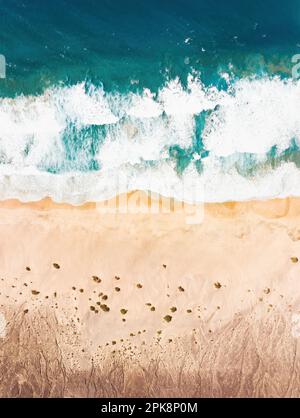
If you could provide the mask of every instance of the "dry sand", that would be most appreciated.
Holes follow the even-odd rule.
[[[35,203],[25,204],[15,201],[1,202],[0,207],[0,371],[1,375],[0,396],[272,396],[300,396],[300,363],[299,346],[300,326],[300,249],[300,199],[285,199],[272,201],[216,204],[193,207],[162,199],[160,203],[140,191],[103,203],[92,203],[79,207],[55,204],[48,199]],[[129,213],[125,213],[126,199],[131,203]]]

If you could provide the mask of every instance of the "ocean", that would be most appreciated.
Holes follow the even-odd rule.
[[[0,79],[0,199],[16,198],[22,201],[33,201],[49,196],[55,201],[76,204],[110,198],[119,193],[138,189],[150,191],[189,202],[218,202],[292,196],[300,196],[300,83],[296,66],[300,52],[300,2],[296,0],[151,0],[9,0],[0,0],[0,53],[6,59],[6,78]]]

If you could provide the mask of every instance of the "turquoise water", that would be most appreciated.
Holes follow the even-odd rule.
[[[1,26],[0,51],[7,57],[9,68],[7,83],[1,87],[1,92],[10,95],[42,92],[45,87],[62,82],[68,84],[88,79],[97,84],[102,82],[107,90],[116,89],[122,91],[130,89],[130,79],[139,79],[141,86],[157,89],[164,83],[166,76],[173,77],[179,76],[184,80],[192,69],[202,70],[205,83],[217,82],[218,70],[228,68],[229,63],[238,67],[239,71],[247,73],[268,71],[268,64],[276,64],[286,59],[289,66],[290,54],[296,53],[299,40],[299,4],[296,0],[278,1],[269,0],[264,2],[231,0],[225,2],[218,0],[154,0],[150,2],[134,0],[98,0],[77,1],[55,0],[49,1],[27,0],[20,2],[16,0],[7,1],[1,0]],[[186,57],[190,58],[188,65],[183,61]]]
[[[300,101],[300,87],[297,79],[292,78],[292,56],[300,52],[300,3],[295,0],[278,1],[164,0],[143,1],[133,0],[55,0],[42,2],[35,0],[0,0],[0,51],[7,59],[6,80],[0,80],[0,198],[15,197],[25,201],[51,195],[55,200],[77,203],[92,199],[102,199],[122,191],[138,188],[155,191],[187,200],[221,201],[225,200],[259,198],[300,194],[299,157],[300,122],[298,112]]]

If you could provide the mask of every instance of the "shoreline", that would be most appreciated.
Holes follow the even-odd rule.
[[[89,202],[79,205],[74,205],[67,203],[61,203],[55,202],[49,197],[37,201],[27,202],[23,202],[17,199],[0,200],[0,209],[31,209],[39,211],[68,210],[79,211],[98,211],[104,214],[151,214],[156,215],[160,214],[189,213],[194,213],[199,208],[203,209],[204,213],[208,215],[225,217],[240,216],[250,212],[268,218],[292,217],[300,215],[300,197],[292,197],[268,199],[261,200],[257,199],[246,201],[236,201],[196,204],[191,204],[171,198],[164,197],[155,193],[149,193],[137,190],[130,192],[115,196],[114,198],[102,200],[97,202]]]

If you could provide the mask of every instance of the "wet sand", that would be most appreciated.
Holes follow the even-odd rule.
[[[138,192],[100,203],[89,203],[80,207],[53,203],[49,198],[32,204],[9,201],[0,203],[0,372],[3,378],[0,384],[0,396],[165,396],[226,397],[299,396],[300,284],[300,199],[287,199],[258,202],[237,202],[191,206],[168,200],[151,198],[144,193]]]

